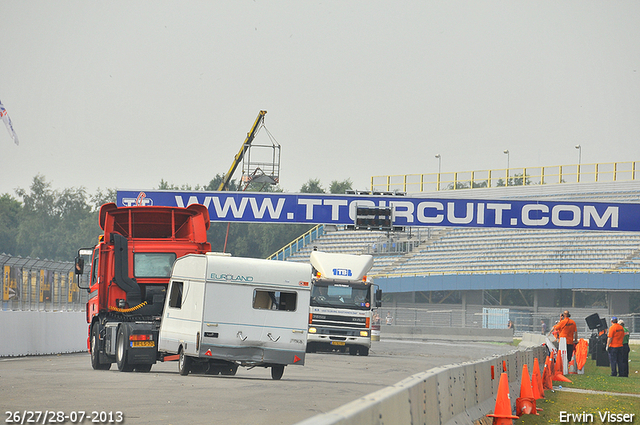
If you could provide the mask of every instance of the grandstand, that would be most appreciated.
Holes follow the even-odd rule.
[[[597,273],[628,272],[640,272],[640,232],[625,232],[536,229],[506,229],[459,227],[410,227],[401,232],[361,231],[347,230],[342,227],[325,225],[313,241],[307,240],[304,246],[284,258],[290,261],[307,261],[311,251],[316,248],[321,251],[360,254],[372,254],[374,258],[374,268],[372,274],[376,276],[445,274],[452,273],[519,273],[564,271]],[[513,199],[590,200],[617,202],[640,202],[640,181],[619,183],[571,184],[548,186],[527,186],[430,193],[421,196],[439,198]]]
[[[307,238],[304,244],[294,242],[271,257],[306,263],[312,250],[374,255],[374,266],[370,274],[385,292],[386,305],[411,310],[425,306],[416,304],[416,300],[431,299],[430,291],[461,291],[462,304],[500,304],[498,300],[487,301],[487,290],[533,290],[533,305],[522,305],[534,315],[520,323],[533,327],[540,320],[536,315],[550,307],[578,308],[577,305],[562,305],[557,290],[569,290],[575,292],[600,292],[606,294],[606,308],[599,310],[601,314],[631,315],[632,332],[640,332],[640,318],[632,314],[629,303],[630,295],[640,290],[640,233],[632,232],[454,227],[405,228],[404,232],[355,231],[336,226],[323,225],[316,229],[316,239]],[[532,185],[412,193],[413,197],[460,199],[562,200],[608,202],[640,202],[640,179],[618,181]],[[467,308],[462,320],[449,321],[454,325],[469,326],[472,319]],[[588,307],[583,313],[588,316]]]

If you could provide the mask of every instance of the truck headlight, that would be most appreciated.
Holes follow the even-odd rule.
[[[360,336],[363,337],[367,337],[369,335],[368,331],[360,331]]]
[[[308,329],[308,333],[314,333],[314,335],[317,331],[315,327],[311,327]]]

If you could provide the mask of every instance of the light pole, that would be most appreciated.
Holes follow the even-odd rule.
[[[581,158],[581,146],[582,145],[579,144],[575,145],[575,148],[579,150],[579,160],[577,170],[577,182],[580,182],[580,178]]]
[[[435,156],[438,160],[438,166],[437,185],[437,189],[439,192],[440,187],[440,183],[441,167],[441,156],[440,154],[436,154]]]
[[[506,179],[506,186],[510,185],[509,184],[509,171],[510,163],[509,165],[510,159],[510,153],[508,149],[504,150],[503,153],[507,155],[507,160]]]

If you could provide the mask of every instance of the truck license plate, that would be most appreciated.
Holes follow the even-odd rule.
[[[333,341],[332,340],[331,345],[336,345],[343,346],[347,344],[343,341]]]
[[[131,343],[131,347],[135,348],[136,347],[155,347],[155,342],[153,341],[132,341]]]

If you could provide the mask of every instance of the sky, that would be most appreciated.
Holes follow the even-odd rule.
[[[90,193],[103,189],[151,190],[163,180],[174,185],[205,185],[217,174],[226,173],[260,110],[266,110],[265,127],[281,147],[280,186],[287,192],[297,192],[308,179],[318,179],[326,189],[332,181],[352,180],[355,189],[369,189],[372,176],[438,172],[440,154],[442,172],[495,169],[510,167],[532,167],[568,164],[584,163],[640,161],[640,1],[613,1],[358,1],[244,0],[224,1],[36,1],[0,0],[0,96],[21,143],[17,146],[0,123],[0,194],[14,194],[17,188],[28,189],[36,175],[41,174],[56,189],[84,187]],[[266,131],[259,132],[255,144],[271,144]]]

